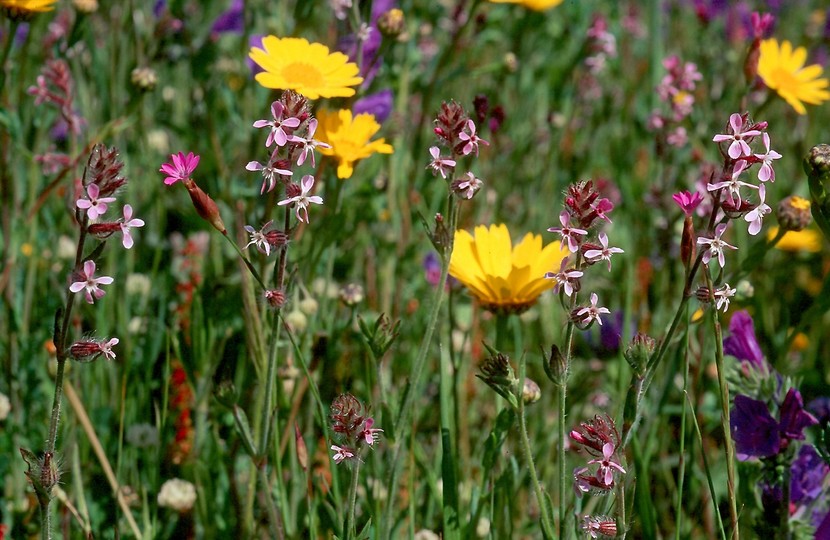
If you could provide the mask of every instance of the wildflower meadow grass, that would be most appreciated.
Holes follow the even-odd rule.
[[[0,0],[0,539],[385,539],[584,538],[830,540],[830,10],[823,1],[588,0],[168,0],[129,2],[86,0]]]

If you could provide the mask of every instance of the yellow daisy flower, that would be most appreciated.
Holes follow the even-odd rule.
[[[52,11],[57,0],[0,0],[0,7],[9,18],[15,20],[28,20],[37,13]]]
[[[317,113],[318,126],[317,135],[320,140],[329,144],[331,148],[318,148],[323,155],[332,156],[338,159],[337,178],[348,178],[352,175],[355,162],[376,153],[393,154],[393,147],[385,142],[385,138],[369,141],[381,129],[373,114],[363,113],[353,117],[351,110],[343,109],[338,111],[330,111],[322,110]]]
[[[448,272],[467,287],[486,310],[504,313],[521,313],[533,305],[542,292],[555,286],[555,281],[543,278],[546,271],[558,269],[562,260],[570,252],[561,249],[559,240],[542,247],[542,236],[529,233],[513,248],[508,226],[502,224],[489,226],[480,225],[475,228],[475,237],[465,230],[456,231],[453,251]]]
[[[804,251],[814,253],[822,252],[822,236],[820,232],[814,229],[805,229],[800,231],[788,231],[774,247],[780,250],[794,252]],[[771,227],[768,233],[768,240],[774,239],[778,233],[778,227]]]
[[[281,38],[271,35],[261,40],[264,48],[252,47],[248,56],[266,71],[256,74],[256,81],[266,88],[294,90],[310,99],[353,96],[355,91],[352,87],[360,84],[364,79],[358,76],[359,68],[355,63],[350,62],[345,54],[338,52],[330,53],[328,47],[318,43],[310,43],[304,38]]]
[[[519,4],[530,9],[537,11],[544,11],[557,6],[563,2],[563,0],[490,0],[491,3],[504,3]]]
[[[785,40],[780,45],[776,39],[768,39],[761,42],[758,66],[758,74],[767,86],[775,91],[793,107],[798,114],[806,114],[806,109],[802,102],[817,105],[830,99],[830,93],[827,89],[830,84],[827,79],[821,77],[823,70],[821,66],[817,64],[804,67],[807,56],[807,50],[803,47],[798,47],[793,50],[792,44]]]

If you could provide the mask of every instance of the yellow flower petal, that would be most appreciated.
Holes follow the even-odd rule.
[[[536,11],[544,11],[557,6],[562,3],[563,0],[490,0],[491,3],[507,3],[518,4]]]
[[[380,129],[380,125],[372,114],[364,113],[353,117],[352,112],[346,108],[335,112],[322,110],[317,113],[318,127],[316,135],[320,140],[331,145],[331,148],[319,148],[321,154],[334,157],[338,160],[338,178],[349,178],[353,173],[354,162],[368,157],[375,153],[393,154],[393,147],[385,142],[385,139],[370,140]]]
[[[804,67],[804,63],[807,59],[807,50],[803,47],[798,47],[794,49],[791,43],[785,40],[780,45],[776,39],[769,39],[761,42],[759,50],[758,75],[770,89],[774,90],[785,100],[789,103],[798,114],[807,114],[803,102],[818,105],[830,99],[830,92],[823,90],[828,87],[828,80],[821,77],[823,70],[822,66],[816,64]]]

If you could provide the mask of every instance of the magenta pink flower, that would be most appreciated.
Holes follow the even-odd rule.
[[[760,202],[755,208],[744,216],[745,221],[749,223],[748,231],[750,235],[756,235],[761,231],[762,225],[762,221],[766,215],[770,214],[772,210],[765,202],[765,185],[761,184],[759,187],[759,192]]]
[[[302,222],[309,223],[308,213],[307,209],[310,203],[319,204],[323,204],[323,199],[319,196],[309,196],[314,183],[314,177],[310,175],[305,175],[302,179],[302,190],[300,195],[280,201],[277,204],[281,206],[296,203],[296,215],[298,220]]]
[[[361,431],[358,435],[359,438],[363,440],[367,444],[371,446],[377,441],[379,436],[378,434],[383,432],[383,430],[378,428],[372,428],[374,423],[374,419],[370,417],[365,420]]]
[[[479,143],[489,147],[489,142],[482,139],[477,136],[475,123],[471,119],[467,119],[466,127],[469,131],[469,134],[463,131],[458,136],[459,140],[466,142],[462,149],[463,155],[468,155],[474,151],[478,157]]]
[[[108,207],[107,203],[115,202],[115,197],[99,197],[100,190],[98,184],[90,184],[87,188],[87,198],[81,198],[76,201],[76,205],[79,209],[86,210],[89,220],[95,220],[106,212]]]
[[[123,220],[119,223],[123,237],[122,242],[125,249],[130,249],[134,244],[130,229],[134,227],[136,228],[144,226],[146,224],[143,220],[136,218],[132,218],[132,206],[128,204],[123,207]]]
[[[74,293],[85,292],[85,298],[88,304],[94,304],[94,298],[102,298],[106,293],[97,286],[102,285],[108,285],[114,282],[112,277],[107,276],[95,277],[94,275],[96,268],[95,262],[91,260],[87,260],[83,266],[83,270],[77,275],[78,281],[73,282],[68,289]]]
[[[284,147],[289,140],[289,134],[282,128],[288,128],[291,132],[300,125],[300,120],[295,117],[285,117],[285,106],[279,101],[274,101],[271,106],[271,112],[274,120],[259,120],[253,123],[254,128],[270,127],[271,129],[266,141],[266,147],[270,147],[275,141],[278,147]]]
[[[700,203],[703,201],[703,197],[700,193],[696,192],[692,194],[688,191],[684,191],[673,194],[672,198],[682,210],[686,216],[691,216]]]
[[[597,479],[606,485],[612,485],[614,471],[618,472],[622,474],[626,473],[623,467],[617,463],[612,459],[615,453],[615,445],[610,442],[603,444],[603,457],[588,461],[588,465],[595,464],[599,465],[596,475]]]
[[[762,132],[758,130],[751,130],[743,131],[744,127],[744,119],[739,113],[733,113],[730,117],[729,124],[731,133],[725,134],[718,134],[714,136],[713,142],[731,142],[727,152],[730,158],[736,159],[742,156],[748,156],[752,154],[747,139],[751,140],[753,137],[761,135]]]
[[[566,210],[561,212],[559,217],[562,227],[556,227],[548,228],[547,231],[560,233],[564,242],[562,244],[560,248],[567,244],[568,248],[571,253],[575,253],[578,251],[580,242],[579,236],[583,236],[587,235],[587,231],[583,229],[568,227],[571,219],[571,214]]]
[[[199,163],[201,157],[190,152],[185,156],[181,151],[176,154],[171,154],[171,159],[172,163],[164,163],[159,170],[168,176],[163,180],[166,185],[171,185],[179,181],[189,179],[191,175]]]

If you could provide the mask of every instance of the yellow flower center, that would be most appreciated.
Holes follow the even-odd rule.
[[[809,210],[811,205],[810,201],[804,198],[796,196],[793,196],[790,201],[791,206],[796,209],[801,210]]]
[[[791,71],[779,67],[774,69],[772,73],[771,80],[775,82],[776,86],[776,89],[792,93],[797,93],[802,86],[800,82],[796,79]]]
[[[293,62],[283,67],[282,74],[286,81],[293,85],[301,85],[307,87],[317,88],[325,86],[325,81],[323,75],[314,65],[303,62]]]

